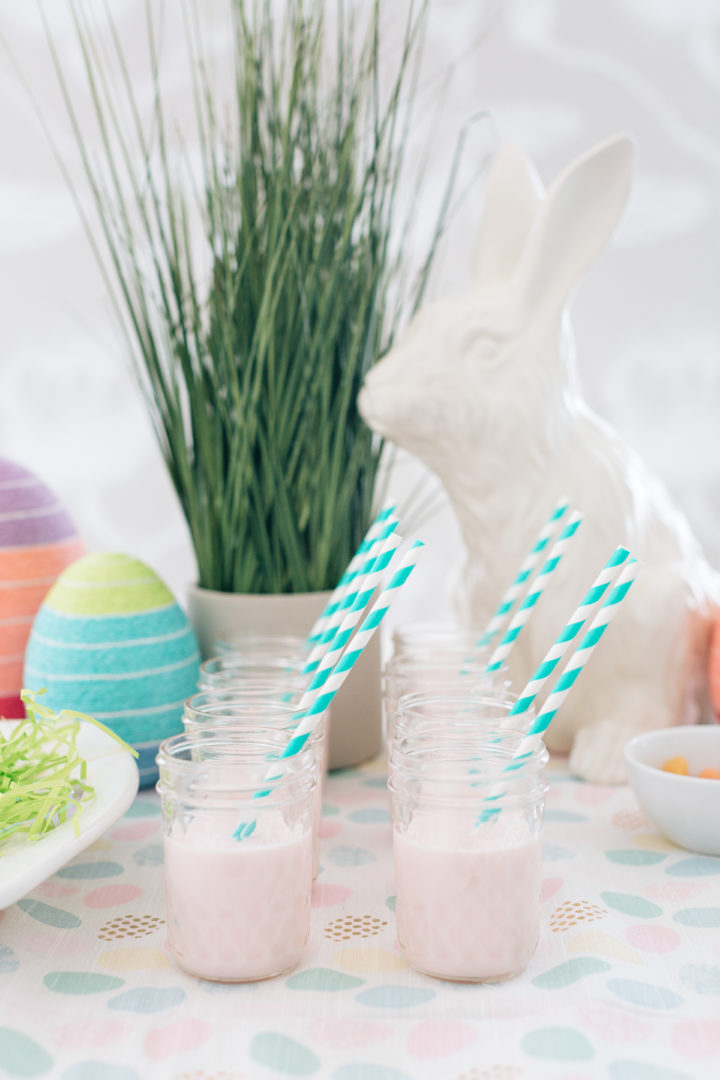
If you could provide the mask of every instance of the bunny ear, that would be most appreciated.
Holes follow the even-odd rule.
[[[616,136],[593,148],[570,165],[551,186],[544,204],[538,214],[535,227],[521,262],[518,277],[521,294],[530,313],[548,314],[562,308],[572,287],[610,238],[628,199],[633,165],[633,144],[628,136]]]
[[[528,239],[537,212],[541,204],[542,185],[531,162],[519,147],[508,143],[501,147],[493,159],[489,169],[485,190],[484,207],[473,255],[473,277],[479,284],[508,279],[515,273],[519,257]]]

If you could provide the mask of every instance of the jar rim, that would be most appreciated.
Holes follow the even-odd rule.
[[[507,689],[495,695],[487,694],[470,695],[439,690],[435,692],[431,691],[415,691],[402,694],[398,697],[396,708],[399,714],[405,715],[414,711],[416,706],[446,702],[451,705],[455,703],[464,707],[465,711],[470,712],[475,708],[490,706],[505,707],[511,708],[518,699],[518,695]],[[433,719],[427,715],[426,719]]]
[[[467,663],[471,673],[475,671],[478,664],[484,663],[489,655],[489,650],[474,650],[474,655],[468,655],[468,651],[460,647],[453,651],[448,650],[438,652],[420,649],[410,653],[397,654],[390,657],[386,663],[384,669],[384,674],[392,674],[405,669],[420,666],[434,668],[453,668],[459,675],[463,675],[462,666]],[[483,667],[483,673],[490,675],[495,673],[486,673]]]
[[[515,797],[526,799],[530,792],[517,793],[518,786],[535,780],[545,790],[544,772],[549,756],[542,739],[510,773],[506,771],[507,765],[515,759],[515,752],[525,737],[525,731],[506,728],[485,728],[472,737],[466,730],[456,736],[449,735],[446,728],[424,728],[421,733],[409,731],[393,742],[393,752],[390,764],[390,789],[397,793],[418,783],[423,784],[423,796],[466,804],[481,797],[477,791],[434,794],[439,788],[458,781],[458,769],[467,764],[467,776],[477,775],[471,784],[477,788],[503,785],[509,790],[503,801]],[[490,766],[481,772],[478,768],[479,764]]]
[[[245,733],[221,728],[202,728],[194,731],[180,733],[165,740],[160,744],[156,758],[160,776],[155,789],[165,798],[206,806],[213,805],[237,805],[238,797],[246,793],[251,796],[272,784],[271,792],[280,794],[271,801],[263,804],[275,807],[296,801],[314,789],[318,781],[317,760],[309,746],[284,761],[294,763],[294,767],[287,768],[276,778],[266,778],[274,763],[281,761],[277,751],[281,741],[268,739],[253,739],[251,752],[247,752],[247,740],[239,738]],[[165,781],[171,776],[181,782],[202,784],[214,772],[243,766],[261,768],[260,776],[242,782],[236,777],[201,791],[190,789],[180,790]],[[182,752],[191,752],[193,748],[206,748],[210,742],[220,753],[200,760],[178,756]],[[245,756],[222,752],[237,750],[244,742],[246,751]],[[283,793],[292,783],[296,791],[289,797],[285,797]]]
[[[214,638],[213,648],[218,650],[218,656],[225,656],[229,658],[263,656],[267,658],[300,660],[309,651],[306,639],[297,635],[284,635],[258,634],[246,635],[240,634],[229,637]]]
[[[255,654],[229,653],[221,653],[206,659],[200,665],[200,672],[207,675],[236,670],[240,671],[264,669],[265,671],[285,675],[289,678],[295,678],[299,676],[304,662],[303,658],[295,654],[286,656],[259,652]]]
[[[198,791],[177,788],[163,782],[162,775],[155,785],[155,789],[166,803],[181,803],[194,809],[211,810],[237,810],[242,813],[251,803],[259,814],[271,810],[276,810],[295,805],[313,795],[318,783],[317,778],[311,771],[301,775],[293,774],[294,785],[292,789],[279,784],[270,789],[269,798],[258,798],[255,793],[269,787],[270,781],[265,785],[257,784],[239,788],[213,787]]]
[[[396,641],[419,634],[426,634],[430,636],[455,636],[459,638],[467,637],[476,640],[481,635],[482,631],[471,627],[465,627],[450,620],[433,621],[435,620],[411,620],[398,624],[393,631],[393,640]]]
[[[210,711],[205,711],[200,705],[215,706],[220,710],[224,708],[234,708],[243,713],[257,709],[259,705],[267,709],[270,715],[275,714],[284,716],[293,717],[298,713],[296,703],[278,701],[268,697],[264,699],[249,699],[239,687],[236,691],[233,687],[221,688],[200,691],[190,696],[184,703],[183,712],[189,711],[203,715],[215,715]],[[222,700],[213,700],[217,694],[222,694]],[[209,699],[203,702],[199,699]]]
[[[257,729],[230,729],[224,726],[207,725],[190,731],[185,731],[172,736],[160,743],[156,759],[160,766],[169,765],[177,771],[195,772],[200,765],[221,764],[270,762],[277,759],[273,753],[282,740],[272,738],[273,729],[268,729],[268,737],[256,737]],[[199,760],[180,756],[181,752],[189,752],[195,749],[207,749],[211,744],[215,750],[215,755]],[[304,746],[299,752],[284,760],[301,759],[307,752]],[[276,729],[278,736],[285,735],[284,729]],[[308,762],[314,756],[308,751]],[[252,743],[247,739],[250,733],[253,737]]]
[[[397,781],[392,772],[388,782],[388,790],[393,798],[405,799],[411,797],[419,802],[441,810],[455,810],[481,806],[484,800],[483,789],[487,790],[500,783],[505,783],[499,773],[497,781],[488,781],[474,791],[448,793],[423,789],[421,793]],[[532,785],[522,790],[504,790],[500,797],[496,797],[493,802],[498,808],[511,810],[540,800],[550,788],[542,772]]]

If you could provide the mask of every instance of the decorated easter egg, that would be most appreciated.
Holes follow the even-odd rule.
[[[23,717],[24,712],[19,696],[22,686],[23,658],[33,619],[49,589],[60,573],[81,555],[84,548],[68,515],[45,484],[24,467],[0,457],[0,716],[11,718]]]
[[[720,619],[715,622],[711,638],[709,657],[709,688],[716,719],[720,722]]]
[[[78,560],[61,574],[37,613],[26,652],[25,685],[32,690],[47,689],[45,700],[52,709],[69,708],[84,712],[105,723],[139,752],[140,785],[146,786],[158,779],[155,758],[160,741],[183,730],[182,719],[183,703],[196,689],[199,670],[198,644],[188,620],[164,582],[143,562],[121,554],[93,553]]]

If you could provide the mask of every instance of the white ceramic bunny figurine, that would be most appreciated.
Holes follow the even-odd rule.
[[[367,424],[422,459],[442,480],[458,518],[469,560],[461,578],[465,617],[478,627],[484,625],[558,497],[565,495],[586,520],[511,656],[511,675],[518,690],[527,680],[615,546],[623,542],[644,565],[615,621],[547,733],[550,748],[571,751],[570,768],[585,778],[607,783],[624,780],[622,752],[628,737],[643,730],[698,719],[704,692],[707,645],[715,581],[685,520],[630,447],[583,403],[575,377],[572,340],[565,308],[572,288],[609,238],[627,201],[632,173],[632,143],[625,137],[614,137],[584,154],[559,176],[545,195],[530,161],[511,144],[499,151],[489,171],[472,285],[464,294],[428,305],[415,316],[402,338],[368,375],[358,403]]]

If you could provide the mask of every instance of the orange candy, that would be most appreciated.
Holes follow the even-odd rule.
[[[661,767],[663,771],[666,771],[678,774],[685,775],[689,775],[689,766],[686,758],[682,756],[676,756],[664,762]]]
[[[687,760],[684,756],[676,756],[664,762],[661,768],[665,771],[681,775],[689,775],[689,768]],[[716,779],[720,780],[720,770],[714,768],[708,767],[698,774],[700,778]]]

